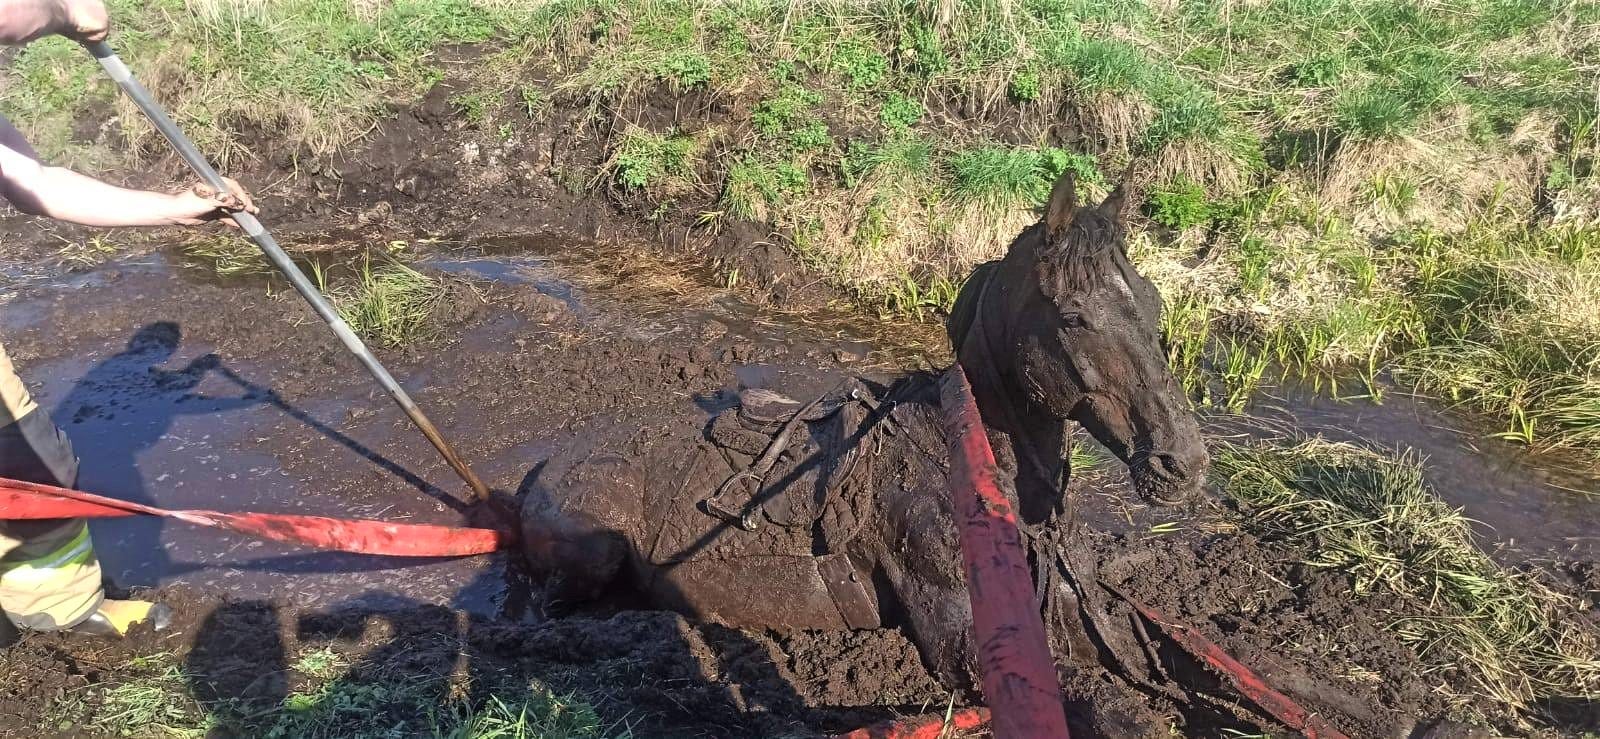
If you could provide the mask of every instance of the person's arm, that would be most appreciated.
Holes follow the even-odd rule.
[[[58,34],[80,41],[100,41],[107,37],[109,26],[108,15],[102,0],[0,0],[0,44],[16,45],[24,44],[47,35]]]
[[[218,194],[202,183],[178,194],[127,189],[108,184],[64,168],[43,165],[32,158],[7,146],[0,145],[0,194],[20,211],[90,227],[196,225],[223,217],[229,211],[258,212],[247,193],[233,180],[227,179],[231,192]]]

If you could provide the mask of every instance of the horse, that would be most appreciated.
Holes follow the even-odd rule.
[[[952,684],[972,684],[975,668],[970,606],[945,477],[947,445],[941,421],[938,372],[918,371],[882,383],[854,377],[805,404],[768,389],[745,390],[736,404],[711,418],[599,431],[593,442],[549,460],[521,504],[522,550],[552,603],[583,602],[620,587],[654,607],[733,627],[774,630],[904,628],[932,673]],[[1075,179],[1069,174],[1055,183],[1040,220],[1020,233],[1002,258],[977,267],[956,298],[947,326],[957,360],[966,370],[1007,491],[1026,528],[1069,526],[1067,424],[1076,423],[1127,465],[1137,493],[1157,505],[1179,504],[1201,488],[1208,458],[1195,416],[1165,360],[1159,329],[1160,293],[1129,262],[1126,247],[1126,183],[1096,205],[1080,202]]]

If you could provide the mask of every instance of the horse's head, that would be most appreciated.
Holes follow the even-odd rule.
[[[1138,493],[1154,503],[1180,503],[1201,485],[1208,459],[1195,417],[1168,366],[1159,331],[1162,303],[1158,290],[1132,267],[1125,250],[1124,187],[1119,187],[1098,206],[1079,205],[1070,173],[1055,184],[1043,219],[1017,237],[1004,260],[981,268],[963,291],[952,314],[950,329],[960,363],[970,373],[987,425],[1025,439],[1016,459],[1020,467],[1032,456],[1040,478],[1061,470],[1060,430],[1063,420],[1074,420],[1128,465]],[[1041,501],[1030,501],[1020,484],[1024,512],[1040,510]]]

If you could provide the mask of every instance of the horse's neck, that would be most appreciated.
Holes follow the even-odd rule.
[[[1019,311],[1008,303],[1020,297],[990,287],[995,279],[1004,279],[1005,262],[984,274],[986,281],[974,302],[958,354],[967,370],[1001,473],[1014,481],[1023,519],[1036,524],[1061,508],[1065,481],[1063,460],[1064,422],[1026,397],[1022,380],[1004,359],[1014,357],[1017,343],[1009,334],[1013,324],[1005,318]]]
[[[986,427],[1001,473],[1013,480],[1022,518],[1029,523],[1040,523],[1062,509],[1066,467],[1062,454],[1064,434],[1064,423],[1046,414],[1023,408],[1009,408],[1008,412],[996,413],[997,418],[991,422],[986,419]]]

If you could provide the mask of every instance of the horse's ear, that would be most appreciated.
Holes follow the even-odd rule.
[[[1132,170],[1130,166],[1116,186],[1098,206],[1099,211],[1107,218],[1120,222],[1125,219],[1128,194],[1133,188],[1132,175]]]
[[[1044,219],[1046,233],[1051,241],[1058,240],[1070,225],[1077,209],[1076,183],[1074,174],[1069,170],[1058,179],[1051,192]]]

